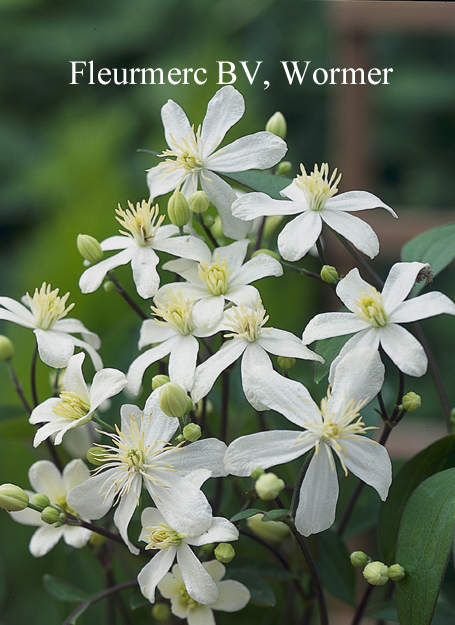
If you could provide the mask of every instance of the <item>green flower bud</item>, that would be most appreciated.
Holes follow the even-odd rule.
[[[287,371],[291,369],[295,366],[296,360],[295,358],[278,356],[278,357],[277,361],[280,368]]]
[[[173,224],[179,227],[183,227],[189,222],[191,214],[187,199],[185,197],[180,191],[176,190],[170,198],[168,202],[168,215],[172,224]]]
[[[355,551],[351,553],[350,558],[351,564],[356,567],[364,566],[369,562],[371,562],[371,559],[364,552],[360,551]]]
[[[253,469],[250,475],[251,478],[256,481],[257,480],[263,475],[265,474],[265,472],[262,468],[258,466]]]
[[[15,353],[14,346],[11,340],[6,336],[0,334],[0,361],[6,362],[10,360],[14,357]]]
[[[417,410],[421,407],[421,397],[413,392],[408,392],[402,399],[402,405],[404,409],[408,412],[413,412]]]
[[[0,485],[0,508],[12,512],[24,510],[28,506],[29,498],[26,492],[18,486],[10,483]]]
[[[263,514],[257,514],[248,518],[246,521],[248,528],[260,537],[269,542],[275,543],[277,544],[283,541],[290,534],[290,529],[288,525],[280,521],[273,521],[263,522],[262,520]]]
[[[170,609],[168,605],[164,603],[156,603],[153,607],[151,612],[152,616],[156,621],[161,622],[165,622],[170,621],[171,617],[172,617]]]
[[[104,253],[97,239],[89,235],[79,234],[77,238],[77,246],[78,250],[82,257],[86,260],[91,264],[95,264],[101,261],[104,257]]]
[[[398,564],[393,564],[395,565],[390,566],[388,571],[388,575],[390,579],[395,582],[398,582],[404,579],[406,574],[404,567]]]
[[[182,387],[178,383],[169,382],[161,387],[160,398],[160,407],[163,412],[170,417],[177,418],[185,416],[188,412],[188,396]]]
[[[200,214],[205,213],[208,209],[211,203],[210,199],[207,194],[203,191],[196,191],[191,194],[188,200],[189,207],[193,213]]]
[[[321,270],[320,275],[322,280],[327,283],[332,284],[336,284],[339,280],[339,275],[335,267],[328,265],[324,265]]]
[[[265,127],[266,131],[270,132],[283,139],[285,139],[287,131],[287,126],[285,118],[281,112],[275,112],[273,116],[269,119]]]
[[[208,228],[212,228],[212,227],[215,223],[216,220],[215,219],[212,215],[204,215],[203,219],[204,225]]]
[[[165,384],[169,383],[170,379],[168,375],[160,374],[162,375],[157,375],[152,378],[152,389],[153,391],[162,386]]]
[[[60,516],[61,512],[57,509],[51,506],[47,506],[42,512],[41,515],[41,519],[46,523],[51,525],[60,522]]]
[[[106,293],[108,293],[112,292],[116,290],[116,286],[114,282],[110,280],[106,280],[103,284],[103,288]]]
[[[176,439],[177,443],[181,443],[185,441],[186,440],[183,434],[180,434],[176,436]]]
[[[104,464],[102,460],[103,455],[104,457],[103,451],[99,448],[101,447],[93,446],[87,451],[86,456],[87,461],[91,464],[95,466],[101,466]]]
[[[50,505],[50,500],[48,496],[44,494],[38,493],[33,495],[30,499],[30,503],[35,506],[43,510]]]
[[[281,161],[276,167],[276,175],[282,176],[286,176],[292,169],[292,163],[289,161]]]
[[[256,492],[260,499],[265,500],[272,500],[276,498],[283,489],[285,485],[283,480],[282,480],[275,474],[270,472],[263,475],[259,477],[255,484],[255,488]]]
[[[374,562],[368,563],[363,572],[364,577],[368,583],[375,586],[383,585],[389,580],[388,573],[388,568],[385,564],[381,562],[376,561]]]
[[[215,558],[222,563],[229,563],[235,556],[235,551],[231,544],[227,543],[220,543],[214,551]]]
[[[252,253],[251,258],[252,258],[261,254],[266,254],[279,261],[280,261],[280,257],[277,253],[272,251],[273,250],[265,249],[260,249]]]
[[[183,428],[183,435],[185,439],[190,442],[194,442],[198,440],[201,436],[201,429],[199,425],[194,423],[190,423]]]

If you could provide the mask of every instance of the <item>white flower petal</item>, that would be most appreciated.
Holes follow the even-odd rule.
[[[137,248],[130,247],[120,252],[89,267],[80,277],[79,284],[82,293],[91,293],[97,290],[101,285],[107,273],[113,269],[130,262]]]
[[[87,352],[91,359],[94,367],[96,371],[100,370],[103,366],[103,362],[101,358],[94,347],[89,343],[83,340],[81,340],[75,337],[71,337],[72,342],[75,347],[79,347],[83,349]]]
[[[208,562],[204,562],[203,565],[206,570],[217,584],[224,577],[226,573],[226,567],[220,562],[216,560],[212,560]]]
[[[234,580],[225,580],[218,583],[218,589],[219,593],[217,601],[210,606],[213,610],[217,610],[227,612],[235,612],[244,608],[250,600],[251,596],[249,591],[244,584],[241,583]]]
[[[342,313],[323,313],[315,316],[307,325],[302,336],[302,340],[305,345],[310,344],[316,340],[320,340],[352,333],[371,328],[370,324],[354,314],[341,312]]]
[[[321,217],[317,211],[308,210],[295,218],[285,226],[278,236],[278,248],[282,257],[286,260],[293,262],[298,260],[305,256],[316,242],[322,230],[322,222]]]
[[[29,550],[34,557],[41,557],[49,553],[58,542],[63,534],[63,530],[64,526],[58,528],[54,526],[47,525],[43,525],[33,535],[29,544]]]
[[[109,237],[101,242],[100,245],[103,251],[123,250],[129,248],[133,248],[133,253],[137,246],[137,245],[133,238],[128,236],[122,235],[116,235]]]
[[[220,350],[201,365],[196,368],[194,379],[194,383],[192,391],[192,398],[195,403],[207,395],[210,391],[219,375],[236,360],[237,360],[246,349],[247,345],[242,339],[234,339],[223,344]]]
[[[371,258],[374,258],[379,252],[379,241],[374,231],[369,224],[354,216],[342,211],[332,210],[327,206],[321,212],[321,217],[329,227],[340,234],[353,244],[356,248]]]
[[[222,319],[225,301],[225,297],[222,295],[217,296],[209,295],[199,300],[194,306],[192,314],[192,318],[197,328],[211,329],[218,325]]]
[[[184,137],[186,138],[191,136],[192,132],[191,124],[182,108],[173,100],[169,99],[167,103],[161,108],[161,117],[164,129],[166,141],[171,148],[174,140],[180,145],[180,140]]]
[[[416,278],[421,269],[427,266],[423,263],[418,262],[406,263],[395,263],[391,269],[383,287],[382,294],[385,309],[388,314],[392,312],[395,308],[405,300],[415,283]]]
[[[36,433],[33,442],[33,446],[36,448],[45,440],[51,436],[64,430],[66,431],[72,427],[75,422],[70,422],[66,419],[57,417],[58,416],[50,413],[46,415],[46,420],[50,421],[39,428]],[[55,445],[61,444],[64,431],[59,441],[54,441]]]
[[[273,166],[283,158],[287,151],[287,145],[282,139],[275,135],[266,131],[262,131],[238,139],[209,157],[205,162],[207,168],[214,171],[224,173],[243,171],[253,169],[267,169]]]
[[[53,407],[57,405],[60,401],[58,397],[53,397],[46,400],[33,409],[29,419],[29,422],[34,425],[45,422],[49,421],[54,417],[58,417],[53,411]]]
[[[78,512],[81,516],[92,520],[102,519],[112,506],[115,495],[115,488],[109,489],[110,485],[122,476],[122,473],[116,469],[109,469],[91,477],[86,481],[70,490],[67,496],[67,501],[68,505]]]
[[[139,503],[142,486],[142,479],[138,474],[138,479],[131,480],[130,485],[130,489],[127,494],[124,494],[121,498],[114,515],[114,522],[122,538],[132,553],[138,556],[139,550],[134,546],[133,546],[128,537],[128,527],[132,517]]]
[[[226,236],[237,240],[245,238],[252,228],[252,222],[245,222],[232,215],[231,207],[237,196],[231,187],[214,172],[204,169],[200,178],[202,190],[208,195],[211,201],[217,208],[221,221],[223,232]]]
[[[81,400],[90,405],[90,398],[82,371],[82,365],[85,359],[85,354],[82,352],[71,357],[62,380],[65,391],[72,392],[76,394]]]
[[[295,202],[298,202],[304,205],[304,208],[301,208],[301,210],[309,210],[309,207],[304,189],[296,184],[297,178],[295,178],[290,184],[281,191],[280,190],[280,195],[289,199]]]
[[[179,184],[186,178],[187,174],[185,171],[179,168],[174,170],[168,171],[168,164],[161,162],[156,166],[148,170],[147,173],[146,182],[152,199],[165,194],[176,189]]]
[[[358,308],[357,302],[363,293],[370,293],[371,289],[371,285],[361,278],[360,274],[357,268],[354,268],[339,282],[336,288],[336,293],[346,307],[353,312]]]
[[[84,547],[88,542],[90,538],[92,532],[84,527],[70,526],[63,526],[63,536],[65,543],[73,547],[79,549]]]
[[[264,193],[258,192],[254,192],[243,195],[234,202],[232,206],[232,211],[234,215],[240,219],[247,220],[251,220],[263,216],[288,215],[292,215],[300,213],[308,209],[308,205],[299,202],[279,200],[273,199]]]
[[[214,603],[218,597],[218,590],[214,581],[204,568],[199,560],[184,541],[177,546],[177,561],[179,565],[181,574],[188,593],[194,600],[206,605]]]
[[[448,314],[455,315],[455,304],[446,296],[439,292],[431,292],[412,299],[405,301],[398,305],[388,317],[388,323],[402,323],[411,322],[427,318],[441,314]]]
[[[206,114],[202,124],[201,137],[204,149],[203,155],[204,159],[216,149],[223,139],[227,131],[242,118],[245,110],[245,104],[243,96],[233,86],[229,85],[218,90],[208,104]]]
[[[229,288],[225,295],[225,298],[233,302],[237,305],[243,304],[246,308],[256,309],[258,302],[260,298],[260,294],[258,290],[251,285],[245,285],[241,286]]]
[[[47,460],[41,460],[36,462],[30,467],[28,475],[30,483],[36,493],[42,493],[48,496],[52,503],[56,503],[59,498],[66,495],[66,493],[61,473],[53,463]]]
[[[138,349],[142,349],[147,346],[156,343],[163,343],[169,339],[176,336],[176,330],[168,324],[163,324],[158,322],[157,319],[147,319],[142,322],[140,333],[140,337],[138,345]]]
[[[138,576],[138,582],[142,593],[151,603],[155,603],[155,590],[157,585],[169,570],[174,560],[176,552],[175,546],[171,546],[166,549],[159,551],[153,558],[140,572]]]
[[[391,359],[402,372],[411,376],[420,377],[426,372],[428,362],[423,348],[419,341],[405,329],[398,325],[389,323],[379,330],[379,334],[382,347]]]
[[[156,269],[159,259],[154,250],[150,247],[138,247],[135,252],[131,260],[131,264],[133,273],[133,277],[138,294],[144,299],[151,298],[155,294],[159,287],[160,281],[160,277]]]
[[[283,275],[283,268],[281,263],[267,254],[259,254],[245,263],[233,277],[229,282],[229,288],[239,285],[245,285],[268,276],[274,276],[278,277]]]
[[[188,536],[185,540],[185,542],[193,546],[199,546],[219,542],[230,542],[238,539],[239,535],[238,529],[230,522],[227,519],[220,517],[213,518],[211,526],[203,533],[196,536]]]
[[[287,357],[293,357],[308,360],[312,360],[320,362],[324,362],[323,358],[303,345],[301,340],[290,332],[273,328],[270,332],[262,334],[256,342],[267,351],[275,355]]]
[[[211,473],[213,477],[219,477],[227,475],[224,468],[224,456],[227,448],[224,442],[214,438],[209,438],[194,442],[182,448],[179,454],[173,454],[172,465],[184,476],[196,469],[194,467],[208,469]]]
[[[199,341],[191,334],[180,336],[173,342],[173,344],[169,359],[169,376],[172,381],[178,383],[188,392],[193,386],[194,375],[199,347]]]
[[[377,208],[384,208],[397,219],[398,217],[391,207],[388,206],[377,197],[370,193],[365,191],[349,191],[335,196],[328,199],[325,206],[329,208],[341,211],[347,211],[351,212]]]
[[[359,348],[369,348],[378,349],[380,341],[380,333],[378,329],[370,326],[359,332],[349,339],[342,348],[337,356],[332,363],[329,374],[329,384],[333,386],[334,373],[337,369],[338,363],[352,351]],[[355,370],[356,372],[363,365],[359,362]]]
[[[216,625],[215,618],[211,606],[207,605],[198,605],[195,609],[189,610],[187,616],[186,615],[188,625]],[[178,615],[174,608],[174,614]]]
[[[179,425],[178,420],[167,416],[161,409],[159,405],[159,400],[161,387],[152,392],[146,401],[143,413],[144,417],[143,428],[145,432],[144,444],[149,445],[153,445],[154,441],[170,441],[172,437],[175,433]]]
[[[392,465],[387,451],[383,446],[376,443],[365,437],[356,436],[351,439],[345,439],[341,441],[346,450],[347,454],[344,459],[347,469],[367,484],[373,487],[378,493],[384,502],[387,497],[388,492],[392,479]]]
[[[139,540],[147,542],[145,537],[151,533],[147,528],[151,527],[158,526],[162,523],[166,523],[165,519],[157,508],[149,507],[142,511],[141,518],[141,522],[142,528],[141,532],[139,536]]]
[[[219,257],[220,263],[225,258],[228,266],[236,276],[241,267],[246,255],[249,244],[250,243],[248,239],[244,239],[222,247],[215,248],[211,257],[207,264],[210,264],[216,262],[216,257]]]
[[[185,236],[179,236],[156,241],[154,248],[168,253],[177,256],[199,262],[203,261],[206,256],[206,245],[204,241],[194,236],[189,235]]]
[[[125,388],[127,381],[125,374],[118,370],[109,368],[100,370],[96,373],[93,379],[90,391],[90,410],[93,411],[97,409],[105,400],[118,394]]]
[[[149,366],[158,360],[169,354],[175,344],[177,337],[174,339],[170,339],[143,353],[131,364],[127,373],[128,387],[128,391],[133,395],[139,395],[143,377],[146,370]]]
[[[65,466],[62,476],[65,490],[67,493],[71,488],[84,482],[90,477],[90,473],[88,469],[83,460],[79,459],[75,459]]]
[[[74,342],[73,338],[63,333],[50,330],[43,330],[37,327],[34,331],[37,339],[38,350],[40,358],[47,365],[54,368],[63,368],[67,366],[70,359],[74,352]]]

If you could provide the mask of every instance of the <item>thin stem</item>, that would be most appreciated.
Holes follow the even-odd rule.
[[[116,433],[116,428],[106,422],[95,415],[92,416],[92,421],[93,421],[99,425],[107,430],[106,434],[107,433]]]
[[[322,281],[320,274],[310,271],[304,268],[298,267],[281,259],[280,258],[280,263],[285,267],[295,272],[305,276],[314,278],[319,280]]]
[[[211,231],[209,227],[204,223],[202,214],[199,214],[198,217],[199,222],[201,225],[205,233],[215,248],[219,247],[219,245]]]
[[[124,582],[111,587],[97,594],[92,596],[86,601],[80,603],[71,613],[64,622],[63,625],[71,625],[74,618],[80,613],[82,609],[91,605],[111,595],[136,586],[138,585],[138,580],[133,580],[128,582]]]
[[[264,230],[266,219],[265,215],[264,217],[263,215],[260,225],[254,246],[252,252],[253,253],[257,251],[260,247],[264,231]]]
[[[363,617],[363,613],[366,607],[372,593],[374,589],[373,585],[368,584],[368,586],[363,596],[361,601],[355,614],[351,625],[358,625]]]
[[[319,257],[322,265],[327,265],[328,263],[323,249],[322,242],[320,236],[316,241],[316,245]]]
[[[36,345],[35,346],[32,357],[31,366],[30,376],[31,388],[33,408],[34,407],[38,406],[39,402],[38,398],[36,382],[36,369],[38,353],[38,349]]]
[[[113,272],[108,272],[108,278],[115,284],[116,290],[124,300],[134,311],[143,321],[149,318],[129,295],[122,286]]]
[[[14,389],[22,403],[22,404],[28,415],[30,415],[32,411],[31,407],[26,398],[22,387],[17,376],[11,361],[8,361],[7,364]]]
[[[117,534],[115,534],[104,528],[105,527],[98,526],[90,522],[84,520],[70,513],[66,512],[66,523],[69,525],[75,526],[74,525],[83,527],[93,532],[101,535],[108,539],[118,543],[122,545],[122,546],[126,546],[122,538]],[[130,542],[145,555],[152,557],[156,554],[151,554],[142,546],[138,544],[133,541]]]
[[[389,422],[395,424],[398,420],[399,407],[398,407],[401,403],[404,394],[405,378],[404,373],[399,369],[399,386],[397,396],[396,405],[390,418]]]
[[[229,372],[225,370],[222,374],[221,410],[220,421],[220,430],[219,439],[226,443],[227,434],[228,412],[229,390]],[[213,509],[217,514],[221,501],[223,482],[223,477],[217,478],[214,500],[213,503]]]
[[[340,234],[333,230],[333,232],[344,246],[350,253],[364,268],[382,289],[384,282],[380,277],[350,243]]]

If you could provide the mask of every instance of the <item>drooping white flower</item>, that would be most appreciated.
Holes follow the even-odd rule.
[[[43,494],[50,498],[50,503],[56,505],[73,514],[83,516],[84,520],[90,520],[90,517],[84,516],[76,509],[67,505],[67,493],[75,486],[84,483],[89,477],[89,471],[82,459],[76,459],[67,464],[62,474],[53,463],[47,460],[41,460],[33,464],[29,470],[29,481],[36,493]],[[39,528],[33,535],[29,545],[30,552],[35,557],[41,557],[48,553],[58,542],[62,536],[66,544],[76,548],[81,548],[85,546],[90,538],[91,532],[85,528],[65,524],[59,527],[45,523],[41,518],[40,512],[27,508],[19,512],[10,513],[13,519],[21,524],[37,526]],[[35,493],[28,493],[30,497]]]
[[[143,412],[136,406],[126,405],[121,408],[121,430],[111,437],[114,445],[100,445],[99,459],[103,464],[87,482],[71,491],[68,497],[69,504],[94,520],[104,516],[112,506],[118,504],[114,517],[114,521],[123,539],[133,553],[138,552],[128,540],[128,525],[139,502],[143,484],[159,509],[179,532],[191,534],[195,527],[206,529],[211,523],[211,510],[204,494],[185,477],[197,469],[204,469],[205,478],[224,476],[223,458],[226,447],[224,443],[216,439],[205,439],[186,446],[179,445],[175,448],[170,442],[178,427],[178,420],[167,417],[159,407],[159,388],[148,398]]]
[[[181,291],[184,296],[196,302],[194,306],[192,315],[195,323],[198,327],[212,328],[221,321],[226,300],[231,301],[237,305],[242,304],[251,308],[255,307],[260,295],[257,289],[249,284],[266,276],[281,276],[283,272],[282,266],[277,260],[266,254],[260,254],[243,264],[249,242],[245,239],[224,247],[217,248],[212,252],[207,245],[204,259],[198,263],[187,260],[177,260],[166,263],[163,267],[182,276],[188,282],[179,282],[167,285],[159,290],[155,297],[155,302],[159,302],[166,298],[168,288],[174,293]]]
[[[284,227],[278,238],[278,248],[282,257],[289,261],[297,261],[307,254],[319,237],[323,222],[350,241],[355,247],[373,259],[379,253],[379,244],[376,234],[367,223],[349,214],[351,212],[381,207],[397,217],[394,211],[375,196],[365,191],[351,191],[335,196],[341,175],[336,179],[336,168],[330,179],[328,164],[322,164],[320,171],[317,165],[309,176],[301,164],[302,173],[296,177],[290,185],[280,192],[290,200],[275,200],[263,193],[255,193],[245,194],[232,205],[233,214],[240,219],[250,220],[260,216],[283,215],[299,215]]]
[[[313,341],[352,333],[356,333],[344,346],[339,354],[339,358],[355,347],[371,346],[377,349],[380,345],[401,371],[409,375],[418,377],[423,375],[427,368],[427,358],[421,344],[406,330],[397,324],[412,322],[444,313],[455,315],[455,304],[446,296],[439,292],[431,292],[406,301],[420,271],[429,265],[417,262],[396,263],[391,269],[381,293],[361,278],[357,269],[353,269],[337,285],[336,292],[343,303],[351,312],[334,312],[317,315],[308,324],[303,334],[303,344],[309,344]]]
[[[103,365],[102,361],[96,350],[100,348],[101,343],[99,337],[90,331],[77,319],[63,319],[75,305],[65,306],[70,294],[68,293],[61,297],[58,288],[53,290],[44,282],[39,290],[36,288],[32,298],[28,293],[22,299],[23,305],[8,297],[0,297],[0,318],[34,330],[37,341],[39,356],[44,363],[55,368],[65,368],[74,352],[74,346],[84,349],[90,356],[96,370],[101,369]],[[74,333],[82,334],[83,340],[73,337]]]
[[[369,428],[363,423],[359,411],[380,391],[384,377],[384,368],[377,351],[371,348],[362,348],[351,351],[343,358],[333,372],[333,387],[319,407],[312,399],[306,388],[298,382],[288,379],[269,369],[259,367],[255,369],[256,392],[264,395],[264,402],[303,430],[299,432],[288,430],[261,432],[239,438],[230,445],[225,457],[226,470],[233,475],[247,476],[256,466],[265,469],[297,459],[310,450],[315,450],[302,483],[295,521],[298,531],[305,536],[326,530],[333,524],[338,496],[338,480],[335,468],[334,455],[338,458],[345,473],[349,471],[377,490],[382,500],[386,499],[392,477],[391,463],[385,448],[364,435]],[[360,361],[364,365],[353,374],[354,367]]]
[[[245,108],[243,96],[232,86],[226,86],[221,88],[209,102],[203,123],[195,132],[182,108],[171,99],[162,107],[161,114],[168,148],[161,156],[166,160],[148,171],[147,182],[152,197],[162,195],[180,186],[180,191],[188,198],[200,185],[218,210],[225,235],[235,239],[243,239],[249,231],[250,226],[232,216],[231,207],[236,198],[235,191],[216,173],[227,173],[270,168],[282,159],[287,150],[286,142],[269,132],[260,132],[240,138],[229,145],[217,150],[227,131],[242,118]]]
[[[211,519],[211,523],[205,530],[199,529],[187,535],[176,530],[156,508],[148,508],[143,511],[141,519],[143,525],[139,540],[148,542],[146,549],[160,550],[147,565],[139,573],[138,580],[142,594],[153,604],[155,600],[155,591],[157,584],[164,578],[176,558],[189,596],[193,601],[205,605],[214,603],[218,598],[218,589],[215,582],[192,551],[190,546],[200,546],[214,542],[230,542],[238,539],[239,534],[237,528],[225,518],[217,517]]]
[[[275,355],[323,362],[322,358],[304,346],[296,336],[289,332],[272,328],[265,328],[268,317],[260,299],[254,309],[243,306],[233,307],[226,311],[223,322],[219,329],[232,330],[224,337],[233,339],[224,343],[219,351],[209,358],[196,369],[193,388],[191,394],[195,403],[208,394],[219,375],[242,355],[242,361],[241,368],[243,389],[246,397],[250,404],[258,410],[264,410],[269,407],[264,403],[263,398],[254,391],[254,381],[251,377],[253,368],[258,366],[273,367],[267,352]]]
[[[95,374],[90,390],[88,390],[82,372],[82,365],[85,358],[85,353],[80,353],[71,357],[62,380],[63,389],[59,397],[53,397],[44,401],[32,411],[29,421],[32,424],[47,423],[39,428],[35,436],[33,445],[36,447],[50,436],[56,434],[54,442],[57,446],[62,442],[63,436],[70,430],[88,423],[99,406],[107,399],[119,393],[127,384],[126,376],[121,372],[115,369],[102,369]]]
[[[120,206],[116,209],[117,219],[125,231],[120,230],[121,236],[113,236],[106,239],[100,244],[103,251],[122,250],[122,251],[88,268],[80,278],[79,285],[83,293],[91,293],[100,287],[107,273],[120,266],[131,262],[133,277],[138,293],[144,299],[152,297],[158,289],[160,280],[156,267],[159,261],[156,251],[161,251],[199,261],[204,252],[203,242],[194,236],[174,236],[179,234],[178,226],[171,225],[161,226],[165,216],[159,216],[159,205],[151,206],[151,199],[134,205],[128,201],[129,208],[125,212]]]

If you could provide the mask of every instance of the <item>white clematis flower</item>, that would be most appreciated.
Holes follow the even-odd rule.
[[[373,194],[363,191],[350,191],[334,197],[338,190],[337,186],[342,175],[336,179],[336,168],[329,180],[328,164],[322,164],[320,171],[317,166],[309,176],[301,164],[302,173],[296,177],[290,185],[280,192],[290,200],[275,200],[263,193],[249,193],[237,200],[232,207],[233,214],[240,219],[249,220],[262,216],[300,214],[285,226],[278,238],[278,248],[282,257],[289,261],[297,261],[307,254],[321,234],[323,222],[347,239],[358,249],[372,259],[379,253],[379,243],[376,235],[368,224],[349,214],[351,212],[382,207],[396,217],[396,213]]]
[[[180,186],[180,190],[187,198],[198,189],[198,182],[219,212],[224,234],[230,238],[243,239],[249,231],[251,226],[232,216],[231,207],[236,198],[235,192],[217,173],[228,173],[244,171],[252,169],[268,169],[281,160],[287,151],[286,142],[269,132],[260,132],[240,138],[229,145],[217,150],[227,131],[240,120],[244,113],[245,107],[243,96],[232,86],[226,86],[221,88],[209,102],[202,126],[195,132],[182,108],[170,99],[162,108],[161,113],[166,139],[169,147],[161,156],[166,160],[148,171],[147,182],[152,198],[164,194]]]
[[[343,346],[338,359],[355,347],[371,346],[377,349],[380,345],[401,371],[406,374],[420,378],[427,370],[427,358],[421,344],[406,330],[397,324],[412,322],[444,313],[455,315],[455,304],[446,296],[439,292],[432,292],[405,301],[413,286],[420,271],[429,265],[417,262],[396,263],[391,269],[381,293],[361,278],[357,269],[353,269],[337,285],[336,292],[343,303],[352,313],[336,312],[317,315],[308,324],[303,334],[303,344],[309,344],[313,341],[352,333],[357,333]]]
[[[244,608],[250,600],[250,593],[246,586],[234,580],[221,581],[225,574],[226,568],[219,562],[214,560],[202,564],[203,567],[213,580],[218,590],[218,599],[213,603],[205,605],[194,600],[190,595],[182,574],[181,567],[177,564],[173,566],[172,573],[167,573],[158,585],[159,590],[163,597],[171,600],[171,612],[180,619],[186,618],[189,625],[215,625],[213,611],[235,612]]]
[[[159,261],[156,251],[168,252],[173,255],[199,260],[204,252],[203,242],[194,236],[174,236],[179,234],[178,226],[171,225],[161,226],[165,216],[159,216],[159,205],[151,206],[151,199],[135,205],[128,201],[129,208],[125,211],[118,205],[116,218],[126,231],[119,230],[122,236],[112,236],[101,242],[102,251],[118,250],[122,251],[88,268],[80,278],[79,285],[83,293],[92,293],[100,287],[107,273],[120,266],[131,262],[133,277],[139,295],[145,299],[152,297],[158,289],[160,280],[156,267]]]
[[[126,376],[121,372],[115,369],[102,369],[96,373],[89,391],[85,382],[82,371],[82,365],[85,358],[85,353],[80,353],[71,357],[62,380],[63,389],[59,397],[53,397],[48,399],[35,408],[32,412],[29,420],[31,424],[47,423],[39,428],[35,436],[33,444],[35,448],[50,436],[56,434],[54,445],[61,444],[63,437],[69,430],[82,426],[90,421],[97,408],[107,399],[119,393],[127,384]]]
[[[63,368],[67,366],[70,359],[74,352],[74,347],[81,347],[89,354],[96,370],[101,369],[103,365],[102,361],[96,350],[100,348],[101,343],[99,337],[90,331],[77,319],[63,319],[75,305],[65,306],[70,294],[66,293],[63,297],[58,296],[59,288],[51,290],[51,285],[44,282],[39,290],[36,288],[32,298],[28,293],[22,298],[23,305],[8,297],[0,297],[0,318],[34,330],[37,341],[39,355],[42,361],[49,366],[56,368]],[[83,340],[73,337],[73,333],[81,333]]]
[[[249,241],[245,239],[224,247],[216,248],[213,252],[206,246],[204,259],[198,263],[187,260],[177,260],[166,263],[163,268],[177,273],[185,279],[186,283],[179,282],[162,287],[155,296],[155,302],[159,302],[166,298],[166,292],[170,289],[174,294],[181,291],[184,296],[196,300],[192,315],[196,326],[211,328],[217,325],[221,321],[226,300],[231,301],[237,305],[242,304],[251,308],[255,307],[260,295],[257,289],[249,284],[266,276],[281,276],[283,272],[282,266],[277,260],[266,254],[260,254],[243,264],[246,254]]]
[[[224,343],[219,351],[209,358],[196,369],[193,388],[191,392],[193,401],[197,402],[208,394],[219,375],[242,355],[242,362],[241,369],[243,390],[248,401],[256,410],[264,410],[268,408],[260,394],[253,392],[254,381],[251,377],[253,368],[258,366],[273,367],[267,352],[275,355],[323,362],[323,358],[306,348],[296,336],[289,332],[272,328],[265,328],[268,317],[260,299],[254,309],[242,306],[233,307],[226,312],[220,329],[233,331],[224,337],[233,339]]]
[[[143,412],[134,405],[124,405],[121,410],[121,428],[116,435],[110,435],[114,445],[100,445],[99,459],[103,464],[87,482],[71,491],[68,497],[69,504],[94,520],[104,516],[114,504],[118,504],[113,520],[123,539],[133,553],[138,552],[128,539],[128,525],[139,503],[143,482],[156,505],[177,531],[190,535],[196,527],[203,531],[211,524],[211,510],[204,494],[184,476],[204,467],[204,478],[224,476],[223,458],[226,447],[224,443],[216,439],[207,439],[185,446],[179,445],[175,447],[169,442],[178,428],[178,420],[169,417],[163,413],[159,406],[159,388],[148,399]]]
[[[206,605],[214,603],[218,598],[218,587],[191,549],[189,545],[198,547],[214,542],[230,542],[238,539],[239,533],[236,527],[225,518],[217,517],[211,519],[211,524],[204,530],[197,530],[188,535],[178,532],[156,508],[148,508],[143,511],[141,519],[143,528],[139,540],[148,542],[146,549],[160,550],[153,558],[141,571],[138,576],[138,580],[142,594],[153,604],[155,600],[155,590],[157,585],[168,572],[176,558],[191,601]]]
[[[82,459],[75,459],[70,462],[61,473],[53,463],[47,460],[41,460],[33,464],[29,470],[29,480],[36,493],[45,494],[50,500],[51,504],[57,505],[73,514],[80,514],[78,510],[69,507],[67,503],[67,494],[75,486],[81,484],[89,478],[89,471]],[[75,548],[81,548],[85,546],[90,538],[91,532],[86,528],[64,524],[59,527],[45,523],[41,518],[40,512],[27,508],[19,512],[11,512],[11,517],[16,521],[24,525],[33,525],[39,528],[33,535],[29,545],[30,552],[35,558],[47,555],[63,536],[65,543]],[[90,517],[82,517],[86,520],[90,520]],[[35,494],[28,492],[29,496]]]
[[[270,431],[257,433],[239,438],[230,445],[225,457],[225,470],[234,475],[249,476],[254,468],[259,466],[264,469],[292,461],[314,448],[315,452],[310,462],[301,486],[295,520],[296,528],[304,536],[323,531],[331,526],[334,521],[339,488],[333,455],[337,456],[345,473],[350,471],[363,481],[376,489],[382,500],[386,499],[391,481],[391,463],[386,449],[364,435],[369,428],[364,425],[359,412],[381,389],[384,376],[384,367],[376,350],[369,348],[363,348],[352,351],[339,362],[333,373],[333,388],[319,408],[303,385],[265,368],[255,368],[256,392],[264,395],[264,401],[272,408],[300,427],[304,431]],[[353,375],[353,370],[359,360],[364,367]]]

